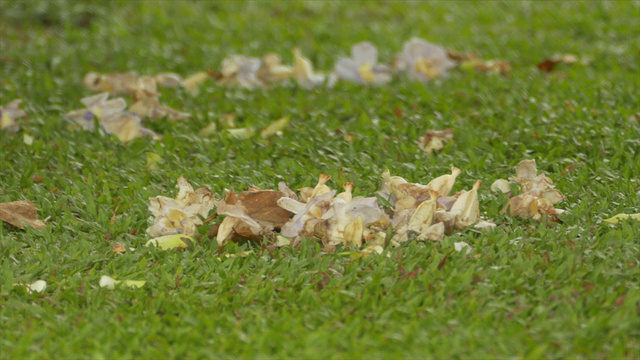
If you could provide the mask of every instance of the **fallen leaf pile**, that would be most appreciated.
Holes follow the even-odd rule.
[[[224,216],[221,222],[215,225],[212,234],[216,236],[219,246],[223,246],[229,241],[271,239],[275,245],[284,246],[295,243],[303,237],[318,239],[328,250],[342,244],[351,248],[359,248],[366,244],[367,251],[380,252],[389,234],[391,243],[395,245],[411,240],[422,241],[442,241],[445,235],[472,227],[479,229],[493,228],[496,224],[480,219],[478,196],[480,181],[476,181],[472,188],[449,195],[461,170],[454,167],[451,174],[441,176],[424,185],[410,182],[387,171],[382,175],[382,188],[376,195],[371,197],[353,196],[353,184],[348,182],[343,185],[343,191],[339,193],[327,186],[330,176],[321,173],[315,188],[301,188],[297,194],[281,181],[278,190],[262,189],[255,187],[239,194],[228,191],[223,200],[215,201],[216,213],[211,217]],[[150,207],[155,217],[154,224],[146,231],[152,236],[175,234],[194,235],[195,229],[213,208],[213,195],[204,187],[194,192],[182,176],[177,183],[181,190],[175,200],[160,196],[152,199]],[[391,204],[391,209],[381,206],[379,198],[386,204]],[[178,239],[169,239],[180,245]],[[196,196],[196,192],[207,196]]]
[[[502,210],[504,214],[508,208],[510,216],[516,216],[524,218],[532,218],[537,221],[542,221],[543,215],[546,215],[549,220],[555,222],[559,221],[557,216],[565,211],[554,207],[554,205],[566,199],[554,186],[552,180],[543,174],[537,175],[537,170],[535,160],[523,160],[518,165],[516,169],[516,178],[512,177],[508,180],[502,179],[496,180],[491,186],[491,191],[504,193],[511,198]],[[512,194],[511,187],[515,183],[520,190],[520,194],[516,195]]]

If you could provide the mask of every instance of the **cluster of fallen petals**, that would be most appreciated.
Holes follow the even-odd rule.
[[[516,168],[516,177],[510,177],[509,180],[501,179],[495,181],[491,186],[491,190],[495,192],[502,192],[511,198],[502,210],[502,213],[509,211],[510,216],[515,216],[525,218],[531,218],[537,221],[542,221],[544,214],[551,221],[558,222],[558,215],[565,211],[554,207],[554,205],[564,200],[564,195],[554,187],[552,180],[543,174],[537,174],[537,169],[535,160],[522,160]],[[521,192],[514,196],[511,189],[513,183]]]
[[[141,125],[144,119],[154,120],[167,117],[170,121],[187,119],[191,114],[181,112],[161,104],[159,98],[158,84],[165,86],[185,86],[185,81],[177,75],[169,73],[159,74],[155,77],[145,76],[139,77],[134,73],[114,73],[106,75],[91,72],[85,76],[84,82],[90,89],[102,92],[79,100],[85,105],[84,109],[73,110],[65,115],[65,119],[75,125],[85,130],[94,131],[96,120],[102,130],[110,134],[115,134],[123,143],[139,137],[150,136],[156,140],[160,139],[159,135]],[[109,95],[127,94],[133,98],[132,103],[127,110],[127,101],[121,97],[109,99]]]
[[[184,178],[180,177],[177,182],[177,186],[179,190],[178,194],[175,199],[162,196],[150,198],[150,203],[149,208],[154,218],[154,222],[152,226],[147,229],[147,233],[153,237],[178,234],[194,235],[196,227],[203,224],[202,218],[206,218],[208,214],[215,204],[214,194],[208,189],[204,187],[194,190],[190,183]]]
[[[456,179],[461,173],[460,169],[453,167],[451,174],[441,176],[424,185],[410,182],[387,171],[383,173],[381,190],[374,197],[353,196],[353,183],[344,183],[340,192],[329,187],[330,175],[320,174],[316,187],[299,189],[297,193],[292,190],[283,182],[279,183],[278,190],[264,189],[253,187],[239,194],[229,190],[221,200],[214,201],[210,192],[204,188],[194,191],[184,178],[179,179],[180,192],[175,200],[159,196],[151,199],[150,209],[155,216],[153,225],[146,231],[152,236],[175,234],[194,235],[195,228],[215,205],[216,211],[209,219],[219,216],[225,217],[213,227],[209,234],[216,237],[219,246],[224,246],[227,242],[245,239],[260,241],[266,239],[278,246],[292,245],[304,238],[318,239],[329,251],[339,245],[371,252],[381,252],[386,242],[396,245],[410,240],[423,241],[442,241],[445,235],[468,228],[485,229],[496,227],[492,222],[480,219],[478,196],[480,181],[476,181],[471,189],[450,194]]]
[[[84,109],[75,110],[65,114],[65,119],[74,125],[86,130],[91,131],[95,130],[95,125],[96,121],[101,129],[107,133],[116,135],[123,142],[127,142],[138,137],[149,136],[156,140],[161,138],[156,133],[142,126],[142,119],[140,115],[131,111],[125,111],[127,106],[126,102],[123,98],[109,99],[109,93],[106,92],[84,98],[80,101],[85,105]]]

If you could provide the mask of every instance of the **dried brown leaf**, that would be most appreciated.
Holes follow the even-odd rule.
[[[12,225],[21,229],[25,229],[25,226],[30,226],[40,230],[46,226],[44,222],[38,219],[37,209],[31,201],[26,200],[19,201],[0,203],[0,220]]]

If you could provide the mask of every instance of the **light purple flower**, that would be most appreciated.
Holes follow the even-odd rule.
[[[428,81],[438,77],[445,76],[450,68],[455,67],[455,62],[448,58],[446,50],[442,47],[419,38],[413,38],[404,44],[402,52],[397,55],[394,66],[396,70],[405,71],[409,78],[424,81]]]

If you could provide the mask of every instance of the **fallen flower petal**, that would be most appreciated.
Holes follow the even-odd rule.
[[[46,289],[47,285],[46,281],[42,280],[38,280],[31,284],[16,283],[12,285],[15,286],[25,286],[29,294],[31,294],[34,292],[40,293],[44,291]]]
[[[147,282],[143,280],[116,280],[108,276],[103,275],[100,279],[99,284],[100,288],[106,288],[111,290],[115,289],[116,285],[121,283],[123,286],[131,288],[139,288],[143,287]]]
[[[322,84],[325,80],[324,74],[314,73],[313,66],[310,60],[302,56],[301,52],[299,48],[295,48],[293,51],[295,60],[294,65],[294,71],[293,76],[301,87],[306,88],[310,88]]]
[[[17,132],[19,129],[19,124],[15,120],[15,119],[26,116],[26,112],[19,108],[22,100],[16,99],[3,106],[0,106],[0,130],[6,130],[10,132]]]
[[[428,81],[438,77],[445,76],[448,70],[455,66],[455,62],[448,58],[446,50],[439,46],[419,38],[413,38],[404,44],[402,52],[396,56],[396,60],[394,64],[394,68],[399,71],[405,71],[410,79],[414,79],[422,81]]]
[[[372,44],[368,42],[362,42],[354,45],[351,49],[351,58],[339,58],[334,67],[334,70],[338,78],[364,84],[374,83],[377,84],[383,84],[391,81],[390,69],[386,66],[377,64],[377,48]]]
[[[473,250],[469,244],[465,242],[454,242],[454,248],[456,252],[461,252],[462,250],[466,248],[467,249],[465,253],[466,255],[470,254]]]

